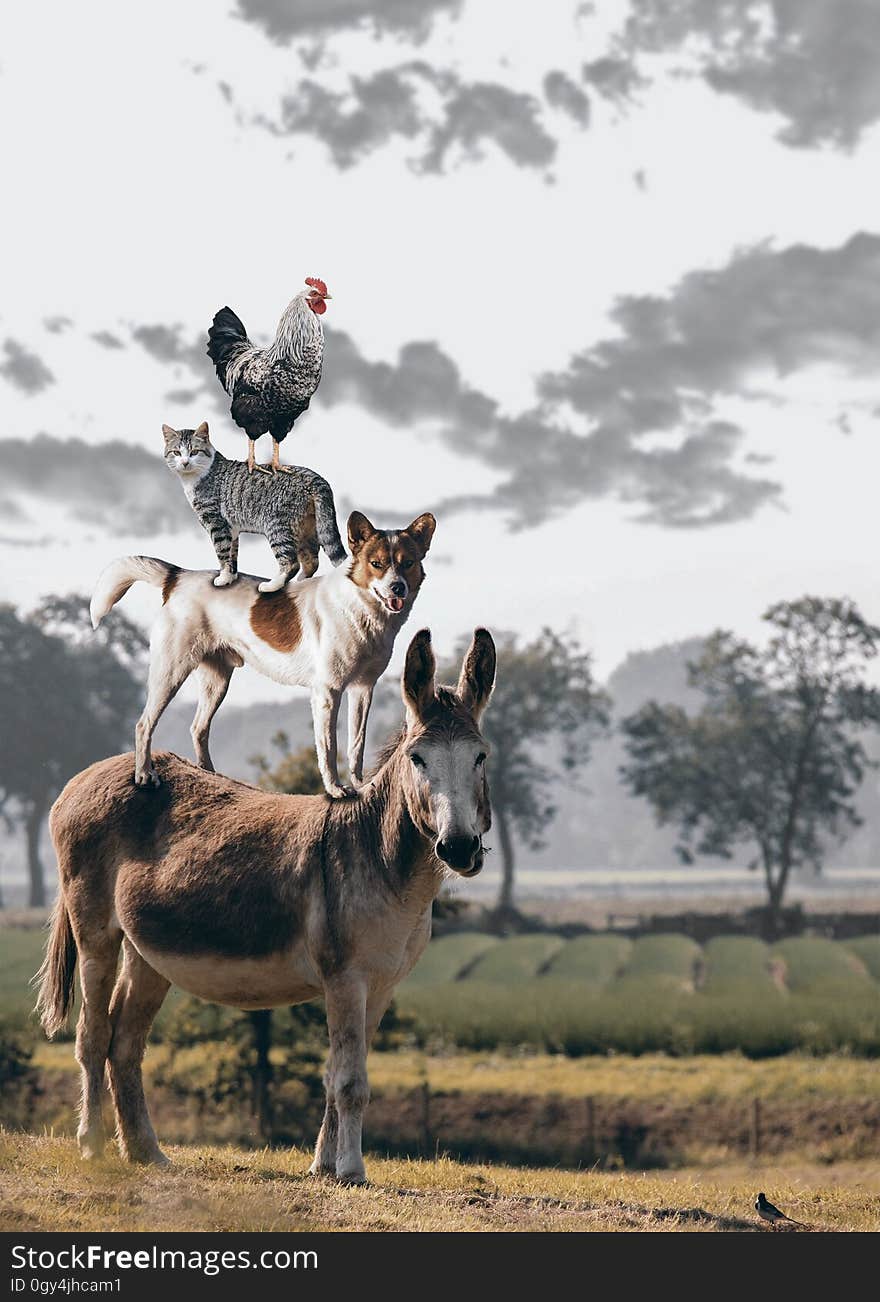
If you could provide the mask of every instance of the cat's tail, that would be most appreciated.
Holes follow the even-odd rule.
[[[167,598],[181,568],[158,558],[131,555],[115,559],[104,569],[98,579],[90,604],[90,615],[93,628],[97,629],[102,620],[136,581],[143,581],[163,589],[163,598]]]
[[[315,510],[316,531],[319,544],[335,567],[339,567],[348,558],[339,533],[332,490],[327,482],[316,475],[311,486]]]

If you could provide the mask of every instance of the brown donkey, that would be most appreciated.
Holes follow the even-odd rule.
[[[163,1162],[144,1098],[141,1064],[149,1029],[172,983],[201,998],[241,1008],[264,1008],[325,998],[329,1033],[325,1112],[311,1170],[354,1182],[363,1181],[362,1118],[368,1098],[366,1051],[396,985],[411,970],[429,939],[431,906],[449,869],[470,878],[483,867],[482,834],[491,826],[484,744],[478,724],[495,682],[495,647],[489,632],[477,629],[454,690],[435,686],[435,662],[428,630],[417,633],[408,650],[402,684],[407,723],[357,801],[335,803],[326,797],[269,794],[200,769],[168,753],[155,757],[163,780],[158,788],[135,786],[130,754],[98,762],[70,781],[52,808],[50,826],[59,864],[60,890],[41,978],[38,1009],[50,1037],[66,1023],[76,964],[79,958],[82,1001],[76,1048],[83,1084],[78,1140],[84,1157],[100,1155],[105,1141],[100,1099],[107,1065],[120,1147],[130,1161]]]

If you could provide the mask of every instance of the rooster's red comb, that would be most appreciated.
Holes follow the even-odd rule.
[[[328,294],[327,286],[324,281],[318,278],[308,277],[304,280],[306,284],[314,288],[325,298]]]

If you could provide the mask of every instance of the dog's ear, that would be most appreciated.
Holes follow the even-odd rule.
[[[407,713],[408,719],[411,724],[423,721],[428,709],[435,697],[435,679],[436,663],[431,643],[431,634],[429,629],[422,629],[412,639],[407,652],[402,683],[402,694]]]
[[[208,441],[209,441],[209,429],[207,421],[202,421],[195,431],[195,437]]]
[[[166,424],[162,424],[162,430],[166,444],[179,437],[179,432]]]
[[[347,524],[347,530],[349,549],[352,555],[356,556],[368,539],[375,535],[377,531],[367,517],[361,511],[353,511],[349,517]]]
[[[456,692],[463,705],[470,711],[477,725],[491,697],[495,682],[496,668],[496,649],[491,634],[485,628],[477,628],[463,662]]]
[[[415,539],[421,551],[422,557],[426,555],[430,546],[436,526],[435,516],[427,511],[415,519],[404,531]]]

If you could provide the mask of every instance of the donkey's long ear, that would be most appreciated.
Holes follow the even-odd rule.
[[[463,662],[457,688],[457,694],[462,703],[471,713],[476,723],[478,723],[490,699],[495,682],[496,668],[496,648],[491,634],[485,628],[477,628]]]
[[[353,511],[349,517],[347,524],[347,530],[349,549],[353,556],[357,555],[365,542],[377,532],[374,526],[361,511]]]
[[[424,628],[414,636],[408,648],[402,682],[402,694],[409,722],[423,721],[429,707],[435,699],[435,678],[436,662],[432,647],[430,630]]]

